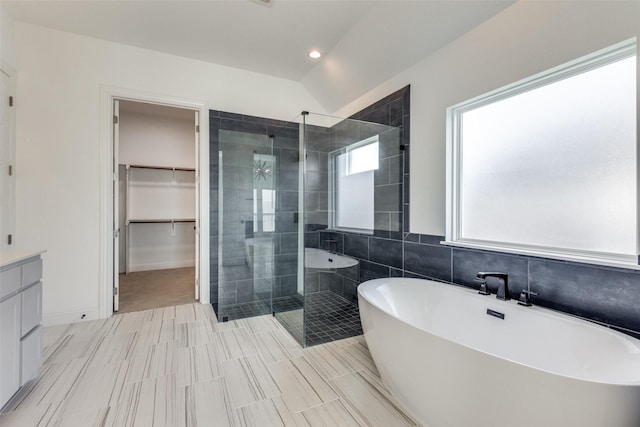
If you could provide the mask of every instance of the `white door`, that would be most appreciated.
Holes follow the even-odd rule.
[[[196,183],[195,200],[195,255],[195,299],[200,301],[200,290],[199,263],[200,259],[199,254],[200,227],[199,212],[199,205],[200,189],[199,178],[200,174],[199,163],[199,111],[194,111],[195,119],[195,154],[196,152],[195,167],[196,171],[195,176]]]
[[[119,226],[119,158],[118,150],[119,144],[119,101],[114,99],[113,112],[113,179],[112,183],[113,191],[113,249],[113,309],[114,313],[119,310],[119,235],[120,231]]]

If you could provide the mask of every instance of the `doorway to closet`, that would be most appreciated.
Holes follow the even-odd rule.
[[[114,177],[114,229],[118,230],[114,235],[114,312],[122,313],[192,303],[199,299],[197,268],[198,259],[197,176],[198,111],[189,109],[129,100],[114,100]]]

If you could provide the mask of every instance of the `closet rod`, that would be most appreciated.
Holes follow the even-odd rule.
[[[195,168],[173,167],[161,166],[139,165],[130,164],[126,165],[122,165],[129,168],[146,169],[167,170],[174,171],[195,171]]]
[[[194,219],[132,219],[127,221],[127,223],[187,223],[196,222],[196,220]]]

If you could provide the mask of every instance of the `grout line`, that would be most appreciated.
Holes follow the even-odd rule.
[[[297,414],[302,414],[302,413],[310,410],[315,409],[328,404],[342,399],[340,397],[337,393],[335,393],[337,397],[328,401],[317,404],[305,409],[296,412],[292,412],[292,413]]]

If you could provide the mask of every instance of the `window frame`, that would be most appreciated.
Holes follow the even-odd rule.
[[[446,138],[447,142],[446,161],[446,231],[444,245],[511,253],[626,268],[640,269],[638,255],[640,222],[639,224],[640,200],[638,193],[640,189],[640,158],[637,140],[640,123],[636,122],[636,255],[627,255],[565,248],[472,239],[462,237],[461,186],[462,166],[461,162],[463,145],[462,136],[462,117],[465,112],[499,101],[593,70],[620,60],[635,56],[637,66],[637,42],[635,37],[572,61],[447,108],[446,113]],[[639,84],[636,79],[636,98]],[[636,100],[636,113],[639,111]]]

